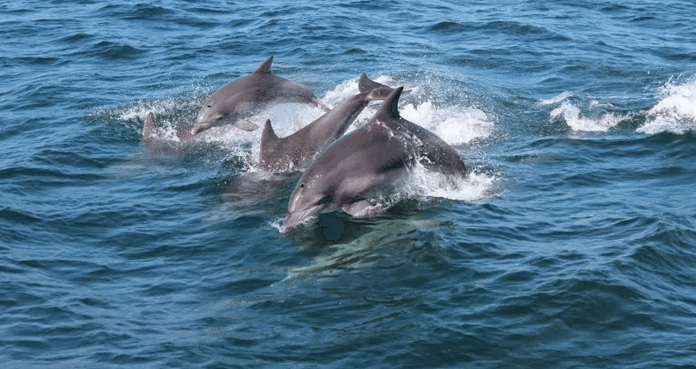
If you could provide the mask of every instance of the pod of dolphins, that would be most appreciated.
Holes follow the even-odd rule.
[[[327,111],[324,115],[291,135],[281,138],[276,135],[270,121],[266,121],[260,142],[259,169],[269,172],[282,172],[300,168],[305,169],[289,199],[288,214],[281,228],[283,233],[316,219],[319,214],[340,209],[354,217],[365,217],[378,214],[385,210],[376,200],[402,181],[413,167],[420,164],[427,170],[465,179],[467,171],[456,150],[432,132],[401,117],[398,108],[399,97],[407,92],[401,87],[394,89],[371,80],[363,73],[359,81],[359,93],[331,109],[322,104],[307,87],[274,75],[271,71],[272,56],[259,65],[251,74],[228,83],[216,92],[204,103],[197,116],[195,123],[176,131],[179,141],[195,140],[212,127],[231,125],[244,130],[254,130],[259,128],[246,120],[278,103],[293,102],[311,104]],[[367,124],[345,135],[346,131],[370,101],[383,100],[382,106]],[[154,113],[150,112],[145,115],[142,139],[147,146],[156,145],[159,139]]]

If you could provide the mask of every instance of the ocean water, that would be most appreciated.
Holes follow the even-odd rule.
[[[0,3],[0,343],[0,368],[461,368],[696,368],[696,7],[692,1],[619,1],[523,0],[443,2],[299,1],[211,2],[179,1],[19,1]],[[400,102],[402,116],[435,132],[456,149],[472,173],[463,184],[417,171],[381,216],[356,220],[340,212],[322,215],[317,222],[289,233],[280,233],[290,194],[301,173],[267,174],[257,169],[260,132],[244,132],[229,126],[217,129],[204,139],[186,146],[171,139],[163,150],[148,151],[141,142],[142,116],[152,109],[166,132],[191,123],[206,97],[231,80],[247,74],[268,56],[274,56],[274,74],[308,85],[325,104],[333,106],[357,92],[357,78],[364,72],[381,82],[414,90]],[[321,115],[321,110],[283,103],[253,118],[258,123],[270,118],[280,135],[288,135]],[[380,105],[376,102],[362,113],[354,127],[364,124]]]

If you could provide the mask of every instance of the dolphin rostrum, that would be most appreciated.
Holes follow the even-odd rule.
[[[287,137],[279,138],[275,133],[271,124],[270,120],[266,121],[260,144],[260,155],[259,168],[266,171],[278,172],[291,170],[302,166],[307,163],[336,140],[341,137],[368,104],[371,100],[384,100],[394,89],[371,80],[364,73],[359,80],[359,89],[360,93],[344,101],[339,105],[311,123]]]
[[[221,88],[216,92],[204,103],[197,116],[196,122],[190,130],[191,134],[195,135],[210,128],[227,124],[231,124],[241,129],[248,130],[254,130],[258,127],[244,120],[273,105],[286,102],[309,103],[327,110],[329,109],[320,102],[308,88],[301,84],[287,80],[272,74],[271,69],[273,57],[269,57],[256,68],[250,75],[234,80]]]
[[[317,157],[300,178],[291,196],[288,206],[289,214],[280,230],[287,231],[313,219],[321,213],[340,209],[355,217],[364,217],[380,213],[385,209],[373,200],[388,191],[407,175],[410,169],[419,163],[428,170],[464,178],[467,172],[463,163],[454,148],[430,131],[400,117],[398,110],[398,100],[404,88],[400,87],[393,91],[368,123],[336,141]]]

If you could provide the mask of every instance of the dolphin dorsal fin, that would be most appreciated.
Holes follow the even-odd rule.
[[[398,104],[400,96],[403,90],[403,86],[401,86],[392,91],[389,95],[385,100],[379,110],[375,115],[376,117],[383,116],[390,118],[399,118]]]
[[[260,64],[254,71],[253,73],[271,73],[271,67],[273,60],[273,56],[271,56]]]
[[[149,111],[144,118],[144,124],[142,133],[142,137],[145,142],[150,142],[157,134],[157,127],[154,115],[152,111]]]
[[[261,139],[261,144],[262,146],[266,146],[268,144],[275,142],[279,139],[277,135],[276,135],[272,126],[271,123],[270,119],[268,119],[265,124]]]

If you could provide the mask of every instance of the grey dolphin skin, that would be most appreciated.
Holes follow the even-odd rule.
[[[435,134],[400,117],[398,110],[398,101],[403,89],[401,86],[392,92],[372,119],[364,126],[344,136],[335,142],[320,155],[316,159],[300,178],[291,196],[288,206],[289,214],[280,230],[286,232],[313,219],[321,213],[342,209],[347,213],[356,217],[363,217],[381,213],[384,209],[378,204],[372,204],[368,200],[379,196],[396,184],[418,163],[422,164],[426,169],[464,178],[467,172],[463,163],[454,149]]]
[[[271,65],[274,57],[270,57],[263,62],[249,75],[235,80],[222,87],[216,92],[204,103],[197,116],[196,122],[190,130],[193,136],[210,128],[227,124],[231,124],[241,129],[248,130],[256,130],[256,126],[243,120],[275,104],[286,102],[309,103],[322,108],[328,110],[315,96],[308,88],[298,83],[281,78],[271,73]]]
[[[295,169],[306,164],[336,140],[341,137],[368,104],[371,100],[384,100],[394,89],[371,80],[364,73],[359,80],[359,89],[360,93],[350,98],[311,123],[289,136],[280,139],[274,132],[270,120],[266,121],[260,144],[260,155],[259,168],[266,171],[280,172]]]

